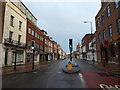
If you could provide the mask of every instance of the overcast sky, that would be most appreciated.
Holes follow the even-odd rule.
[[[71,37],[73,40],[74,50],[76,49],[76,45],[79,43],[81,43],[81,39],[83,38],[85,34],[90,33],[90,23],[86,24],[82,23],[86,20],[87,21],[92,21],[93,23],[93,31],[95,31],[95,17],[100,8],[101,4],[100,2],[85,2],[79,1],[81,2],[75,1],[75,2],[67,0],[67,2],[45,2],[39,1],[33,2],[29,2],[30,0],[26,2],[24,2],[26,0],[22,0],[26,6],[27,6],[30,11],[35,15],[38,20],[38,24],[37,24],[40,29],[43,29],[47,31],[49,36],[53,37],[54,40],[58,42],[66,53],[69,53],[68,42],[68,41]]]

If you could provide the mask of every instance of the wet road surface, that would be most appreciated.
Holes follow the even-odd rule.
[[[80,72],[75,74],[68,74],[63,72],[62,69],[63,66],[66,65],[69,60],[70,59],[64,59],[66,60],[61,60],[55,61],[48,63],[48,67],[38,70],[38,71],[26,73],[9,75],[5,76],[2,77],[3,81],[2,80],[3,86],[2,84],[3,88],[100,88],[99,85],[100,84],[102,83],[109,84],[107,80],[110,78],[116,81],[117,79],[118,78],[109,77],[109,78],[98,75],[99,74],[97,73],[102,71],[89,64],[83,61],[74,59],[73,62],[74,63],[78,64],[80,67]],[[114,82],[114,83],[115,84],[119,83],[118,82]],[[113,84],[113,83],[109,83],[112,84]]]

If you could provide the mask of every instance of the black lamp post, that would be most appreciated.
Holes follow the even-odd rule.
[[[17,54],[17,50],[15,48],[14,54],[15,52],[15,57],[14,66],[14,70],[16,70],[16,66]]]

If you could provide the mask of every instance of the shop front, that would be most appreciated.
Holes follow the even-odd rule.
[[[35,51],[34,54],[34,60],[35,62],[39,62],[40,55],[40,51]]]
[[[5,47],[3,51],[3,57],[4,59],[3,66],[11,66],[15,64],[15,59],[16,59],[16,63],[17,65],[21,64],[25,64],[25,50],[23,49],[15,48],[9,47]],[[16,57],[15,56],[16,54]]]
[[[31,63],[33,60],[33,50],[29,49],[27,49],[26,52],[26,63]],[[35,62],[39,62],[40,55],[40,51],[35,51],[34,54],[34,60]]]
[[[109,53],[108,56],[109,54],[109,59],[114,63],[120,63],[120,35],[118,35],[114,37],[109,40]]]
[[[33,50],[29,49],[26,49],[26,63],[29,63],[33,61],[33,57],[32,59],[33,55]]]

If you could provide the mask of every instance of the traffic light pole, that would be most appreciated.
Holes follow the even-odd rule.
[[[34,69],[34,58],[35,46],[35,42],[33,38],[32,43],[32,47],[31,47],[33,51],[33,58],[32,69]]]
[[[72,39],[69,39],[69,44],[70,56],[70,61],[72,61],[72,50],[73,48],[72,43]]]
[[[33,50],[33,62],[32,69],[34,69],[34,51],[36,50]]]
[[[70,51],[70,61],[72,61],[72,51]]]

